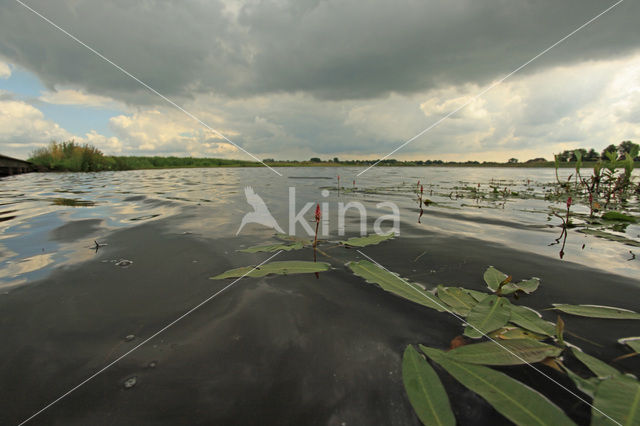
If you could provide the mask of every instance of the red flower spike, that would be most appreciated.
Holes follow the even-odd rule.
[[[567,207],[569,208],[571,206],[572,202],[572,197],[568,197],[567,202]]]
[[[319,222],[321,217],[321,211],[319,203],[318,203],[316,207],[315,214],[315,218],[316,222]]]

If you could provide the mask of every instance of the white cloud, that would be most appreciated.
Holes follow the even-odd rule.
[[[40,110],[25,102],[11,99],[5,100],[0,100],[0,153],[21,158],[26,158],[36,149],[44,146],[53,141],[64,141],[72,139],[79,143],[88,143],[107,153],[118,153],[122,151],[123,145],[116,137],[106,137],[93,130],[83,136],[77,136],[66,130],[52,120],[48,120]]]
[[[137,154],[179,155],[204,156],[225,156],[229,154],[237,154],[238,149],[225,141],[215,133],[177,111],[152,109],[154,110],[142,110],[129,115],[121,115],[111,118],[109,124],[111,128],[124,145],[128,153]],[[236,134],[230,130],[222,132],[228,137]]]
[[[119,103],[108,97],[90,94],[74,89],[56,89],[56,90],[43,93],[39,98],[40,100],[51,104],[64,105],[75,105],[91,107],[99,107],[103,108],[107,107],[116,108],[123,108],[122,104]]]
[[[5,79],[9,78],[11,75],[11,67],[7,63],[0,61],[0,78]]]

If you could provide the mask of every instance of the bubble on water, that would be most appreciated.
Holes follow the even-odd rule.
[[[124,383],[124,387],[127,389],[129,389],[135,386],[137,382],[137,380],[136,376],[135,376],[128,378]]]
[[[135,337],[136,336],[132,334],[125,336],[125,341],[129,342],[133,340]]]
[[[117,266],[125,268],[130,266],[133,262],[133,261],[125,259],[120,259],[114,264]]]
[[[328,197],[330,193],[327,189],[323,189],[321,192],[321,195],[326,198],[327,197]]]

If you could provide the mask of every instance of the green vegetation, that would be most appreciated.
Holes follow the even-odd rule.
[[[28,161],[40,167],[50,171],[90,172],[164,168],[218,167],[237,167],[260,166],[260,163],[246,161],[211,158],[171,157],[111,156],[105,156],[100,150],[87,144],[80,145],[72,140],[65,142],[53,142],[48,146],[34,151]]]
[[[452,314],[460,321],[464,332],[451,340],[448,351],[418,344],[406,346],[402,360],[402,379],[408,399],[423,424],[454,425],[456,421],[447,390],[450,381],[441,382],[441,369],[462,385],[482,398],[507,419],[518,425],[541,424],[572,425],[573,421],[550,397],[511,376],[508,371],[500,371],[493,368],[543,364],[566,376],[575,386],[576,397],[593,400],[594,407],[591,411],[591,425],[607,424],[611,421],[621,424],[636,424],[640,418],[640,383],[636,378],[584,352],[572,343],[564,342],[565,321],[558,316],[556,323],[545,320],[537,311],[517,303],[534,293],[540,286],[539,278],[531,278],[517,282],[510,276],[490,266],[483,275],[488,292],[440,285],[428,291],[422,284],[407,281],[400,276],[368,260],[359,260],[345,264],[353,274],[389,293],[438,312]],[[216,279],[246,276],[261,277],[270,274],[290,274],[329,271],[330,263],[302,261],[269,262],[258,269],[249,266],[232,270],[211,278]],[[640,313],[610,306],[554,304],[545,311],[555,310],[567,315],[621,321],[640,320]],[[295,237],[278,235],[278,239],[294,244],[257,246],[243,251],[301,250],[306,246]],[[391,234],[387,236],[373,236],[351,239],[328,248],[348,248],[354,240],[357,247],[380,244],[391,238]],[[615,360],[638,355],[640,337],[625,337],[617,341],[632,350]],[[331,259],[336,260],[314,245],[309,247]]]
[[[228,159],[208,158],[145,156],[106,156],[98,149],[87,144],[78,144],[72,140],[64,142],[52,142],[48,147],[40,148],[34,151],[28,161],[45,170],[54,171],[85,171],[89,172],[165,168],[252,167],[263,166],[260,162]],[[466,161],[462,162],[435,160],[422,160],[402,161],[394,159],[374,160],[341,160],[337,157],[325,161],[316,156],[307,161],[289,160],[278,160],[271,158],[263,159],[264,163],[272,167],[345,167],[352,166],[361,167],[371,165],[401,167],[424,166],[447,167],[514,167],[523,168],[539,167],[574,168],[580,154],[580,165],[587,167],[597,167],[599,161],[610,159],[613,163],[613,168],[626,168],[640,165],[640,159],[637,155],[637,144],[630,141],[624,141],[619,146],[611,145],[600,154],[593,150],[580,149],[562,152],[556,156],[556,161],[548,161],[544,158],[536,158],[521,162],[513,157],[506,162],[488,161]],[[630,159],[626,158],[635,152]]]

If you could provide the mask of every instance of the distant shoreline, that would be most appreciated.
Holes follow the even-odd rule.
[[[496,163],[492,162],[478,163],[456,162],[421,164],[416,164],[413,162],[398,162],[392,163],[379,163],[374,167],[401,167],[468,168],[555,168],[555,163],[550,161],[544,162],[522,163]],[[99,170],[100,172],[138,170],[171,169],[238,168],[252,168],[265,167],[262,163],[254,162],[243,162],[240,160],[229,160],[235,162],[235,164],[219,164],[215,165],[183,164],[155,166],[150,166],[132,167],[124,169]],[[369,167],[376,161],[343,162],[311,162],[305,161],[297,162],[279,161],[277,162],[265,162],[265,164],[271,167],[307,167],[311,168],[316,167],[331,167],[335,168],[354,167]],[[45,170],[41,168],[38,172],[64,173],[69,172],[83,172],[80,170],[69,170],[53,169]],[[559,164],[559,168],[566,169],[575,169],[576,162],[563,162]],[[598,163],[592,161],[582,163],[581,169],[591,169]],[[635,167],[640,167],[640,162],[634,162]],[[624,167],[621,163],[616,168]],[[97,171],[86,171],[89,172],[99,172]]]

